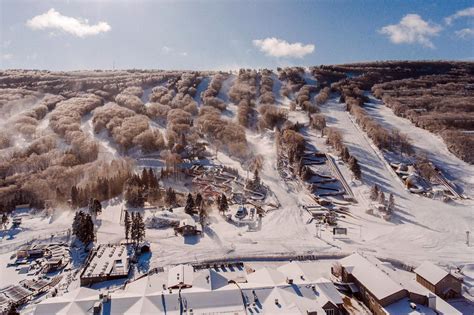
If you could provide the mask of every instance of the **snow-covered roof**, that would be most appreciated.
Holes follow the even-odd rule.
[[[301,266],[301,263],[296,261],[291,261],[293,262],[288,263],[277,268],[277,270],[285,275],[287,279],[291,280],[295,283],[301,283],[309,280],[307,275],[305,273]]]
[[[181,227],[186,226],[190,226],[197,227],[197,225],[195,221],[190,219],[184,219],[180,221],[180,225]]]
[[[43,314],[47,315],[54,314],[90,314],[91,309],[98,300],[99,302],[99,292],[95,290],[84,287],[79,287],[77,289],[63,295],[63,296],[46,299],[37,305],[34,314],[36,315]]]
[[[179,265],[172,268],[168,271],[168,288],[180,287],[180,286],[184,287],[188,287],[192,286],[193,282],[193,273],[194,271],[192,266],[190,265]]]
[[[117,274],[128,274],[129,269],[128,254],[128,250],[126,246],[122,245],[100,245],[97,250],[96,254],[94,256],[88,264],[85,271],[82,275],[83,278],[93,277],[108,275],[112,273]]]
[[[244,314],[245,312],[241,292],[236,286],[231,289],[211,291],[198,291],[192,292],[186,290],[181,292],[182,299],[184,308],[188,310],[188,312],[192,309],[194,313],[203,314],[217,314],[221,313],[238,314]]]
[[[192,286],[193,284],[193,288],[196,288],[210,290],[215,290],[223,287],[229,284],[229,280],[225,276],[211,269],[202,269],[204,270],[195,271]]]
[[[319,301],[310,286],[284,285],[282,286],[258,288],[251,288],[243,289],[243,293],[247,302],[250,313],[275,314],[306,314],[309,312],[317,312],[317,314],[325,314]]]
[[[412,302],[407,298],[405,298],[393,303],[386,307],[384,309],[387,315],[436,315],[437,313],[433,310],[426,306],[416,304],[416,309],[413,309],[410,304]]]
[[[423,262],[419,267],[414,270],[415,273],[419,275],[432,284],[435,285],[445,277],[449,274],[447,271],[437,266],[430,262]]]
[[[382,272],[379,268],[357,253],[356,253],[340,260],[340,264],[350,273],[369,291],[379,300],[380,300],[404,289],[400,285],[392,280],[386,273]]]
[[[267,268],[265,267],[247,275],[247,282],[254,285],[263,286],[274,286],[288,283],[287,282],[287,278],[284,274],[277,270],[272,268]]]
[[[333,284],[330,280],[323,278],[321,278],[317,280],[315,285],[317,294],[319,294],[319,300],[320,305],[324,305],[328,302],[330,302],[335,305],[343,304],[343,301],[341,296]]]
[[[247,276],[247,282],[229,283],[229,279],[240,274],[242,270],[211,268],[196,270],[190,265],[178,265],[165,272],[161,272],[144,277],[130,283],[122,290],[118,290],[110,294],[110,300],[101,307],[109,309],[111,314],[181,314],[182,309],[194,314],[217,313],[245,314],[250,312],[266,314],[305,314],[309,311],[324,314],[322,307],[329,301],[336,305],[342,303],[341,297],[331,282],[324,278],[300,284],[287,284],[287,275],[273,268],[262,268]],[[67,313],[82,314],[90,313],[95,303],[101,302],[98,291],[82,287],[77,290],[57,298],[48,299],[38,304],[35,314]],[[297,264],[290,264],[281,270],[295,272],[298,276],[303,268]]]

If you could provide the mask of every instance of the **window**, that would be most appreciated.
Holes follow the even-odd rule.
[[[326,309],[325,311],[327,315],[336,315],[336,313],[334,309]]]

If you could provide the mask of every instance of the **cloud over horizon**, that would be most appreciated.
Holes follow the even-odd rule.
[[[451,25],[454,20],[464,17],[474,17],[474,7],[470,7],[462,10],[457,11],[455,14],[449,16],[444,19],[446,24],[449,25]]]
[[[474,37],[474,28],[465,28],[457,31],[455,31],[455,35],[460,38],[465,39],[467,39],[471,37]]]
[[[52,8],[45,13],[36,16],[27,21],[25,25],[34,30],[47,30],[45,29],[57,30],[71,34],[82,38],[88,36],[98,35],[99,33],[111,31],[110,25],[105,22],[99,22],[93,25],[90,25],[87,19],[69,17],[61,14],[53,8]]]
[[[299,42],[293,43],[288,43],[287,41],[273,37],[262,39],[257,39],[252,41],[254,46],[256,46],[262,52],[269,56],[276,57],[302,58],[306,55],[310,54],[314,51],[315,47],[313,44],[308,44],[306,45]]]
[[[407,14],[401,19],[399,23],[385,26],[381,28],[378,32],[388,36],[391,42],[395,44],[400,44],[404,43],[409,44],[413,44],[417,43],[430,48],[435,48],[434,44],[432,43],[431,38],[437,36],[439,32],[443,29],[441,26],[423,20],[419,14]]]

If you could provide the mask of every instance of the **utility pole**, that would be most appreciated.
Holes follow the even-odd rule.
[[[466,243],[469,248],[470,244],[470,239],[469,234],[470,236],[470,231],[466,231]]]

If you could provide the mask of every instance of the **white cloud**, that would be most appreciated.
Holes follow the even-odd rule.
[[[189,54],[186,52],[181,52],[180,55],[184,57],[185,57]]]
[[[26,22],[26,25],[33,30],[43,30],[48,29],[53,30],[57,30],[69,33],[79,37],[83,37],[95,35],[103,32],[107,32],[111,30],[111,28],[109,24],[105,22],[100,22],[90,26],[88,19],[75,18],[62,15],[53,8],[50,9],[50,10],[43,14],[34,17]]]
[[[311,44],[304,45],[304,44],[298,42],[294,43],[288,43],[287,41],[273,37],[269,38],[253,40],[254,46],[258,47],[261,51],[270,56],[277,57],[282,57],[303,58],[304,56],[313,52],[315,48],[315,46]]]
[[[445,18],[445,22],[447,25],[451,25],[453,21],[459,18],[466,17],[473,17],[474,15],[474,7],[469,7],[471,8],[468,8],[458,11],[454,14]]]
[[[397,44],[407,43],[410,44],[417,43],[427,47],[434,48],[431,38],[438,35],[442,28],[441,26],[424,21],[418,14],[408,14],[402,18],[398,24],[389,25],[385,26],[379,30],[379,33],[384,34],[389,36],[391,42]]]
[[[460,37],[458,38],[468,39],[466,38],[474,37],[474,28],[466,28],[456,31],[455,32],[456,36]]]

